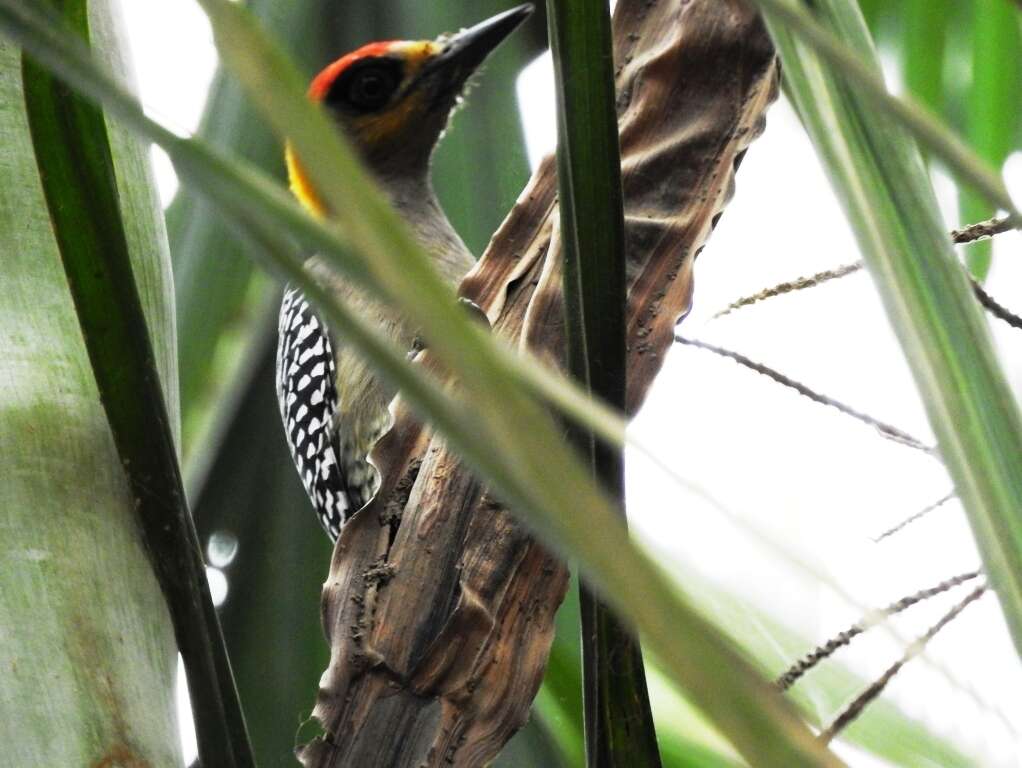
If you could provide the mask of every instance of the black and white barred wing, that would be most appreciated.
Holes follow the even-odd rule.
[[[323,526],[332,540],[336,540],[346,519],[353,511],[340,460],[341,450],[336,429],[338,402],[336,386],[336,360],[327,329],[299,290],[289,287],[285,292],[280,311],[276,374],[277,394],[287,441],[298,472]]]

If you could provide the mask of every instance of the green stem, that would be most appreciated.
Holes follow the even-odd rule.
[[[594,395],[622,411],[625,406],[626,376],[625,329],[626,286],[623,212],[610,17],[605,3],[598,0],[550,0],[548,14],[557,83],[558,105],[558,171],[568,365],[572,373]],[[587,762],[592,767],[660,766],[660,757],[647,690],[641,649],[635,637],[584,582],[580,587],[584,719]],[[615,500],[624,515],[624,463],[620,448],[598,439],[591,431],[576,429],[575,440],[591,465],[594,476]]]

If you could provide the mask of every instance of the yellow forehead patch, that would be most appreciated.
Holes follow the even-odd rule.
[[[391,47],[390,52],[395,53],[402,57],[406,63],[406,77],[416,75],[424,64],[443,50],[443,46],[435,42],[436,41],[408,41],[396,43]]]

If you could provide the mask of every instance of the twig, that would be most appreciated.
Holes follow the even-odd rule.
[[[992,298],[978,282],[974,279],[970,278],[974,293],[981,305],[996,318],[1017,329],[1022,329],[1022,318],[1011,312]]]
[[[848,706],[819,737],[821,742],[828,744],[846,727],[856,719],[872,701],[878,697],[902,667],[922,652],[930,640],[942,629],[959,615],[967,607],[983,595],[987,588],[984,583],[975,589],[947,613],[934,625],[908,647],[903,656],[886,671]]]
[[[955,491],[951,491],[945,496],[922,509],[911,516],[903,520],[895,526],[885,531],[871,540],[875,543],[879,543],[885,539],[897,533],[909,525],[913,523],[952,500],[957,495]]]
[[[806,673],[816,666],[819,662],[831,656],[839,649],[848,645],[857,636],[897,614],[918,603],[938,595],[979,576],[981,572],[977,570],[948,579],[933,587],[922,590],[899,600],[882,609],[873,612],[846,630],[838,634],[800,659],[776,679],[776,684],[781,691],[786,691]]]
[[[951,239],[956,244],[966,244],[989,238],[1014,229],[1008,217],[998,217],[970,225],[951,231]]]
[[[815,287],[860,271],[864,265],[862,260],[832,269],[819,272],[807,277],[801,277],[781,283],[735,301],[722,310],[714,314],[710,319],[718,319],[736,310],[774,297]],[[950,237],[955,244],[966,244],[986,239],[1013,229],[1007,216],[979,222],[950,232]],[[1017,328],[1022,328],[1022,320],[994,301],[974,279],[970,278],[975,293],[980,303],[996,317]]]
[[[934,447],[929,446],[903,430],[874,418],[845,404],[817,392],[803,384],[777,371],[736,352],[698,340],[675,334],[675,341],[682,344],[706,350],[719,356],[728,358],[747,368],[767,377],[782,385],[793,389],[801,395],[817,403],[835,408],[840,412],[875,428],[885,438],[932,455],[936,455]]]
[[[815,287],[831,280],[843,277],[861,270],[864,264],[860,261],[838,267],[834,269],[822,271],[807,277],[800,277],[791,281],[783,282],[752,295],[741,298],[732,303],[722,310],[714,314],[710,319],[718,319],[738,309],[778,296],[808,288]]]

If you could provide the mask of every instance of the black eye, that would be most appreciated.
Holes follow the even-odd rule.
[[[331,89],[327,97],[327,103],[347,111],[362,112],[371,112],[379,109],[387,104],[399,87],[401,79],[401,63],[395,60],[385,59],[378,59],[374,61],[359,62],[341,76]]]
[[[396,87],[396,83],[392,73],[382,68],[373,68],[364,70],[358,73],[349,87],[348,94],[348,100],[354,105],[364,108],[377,108],[385,103],[390,97]]]

